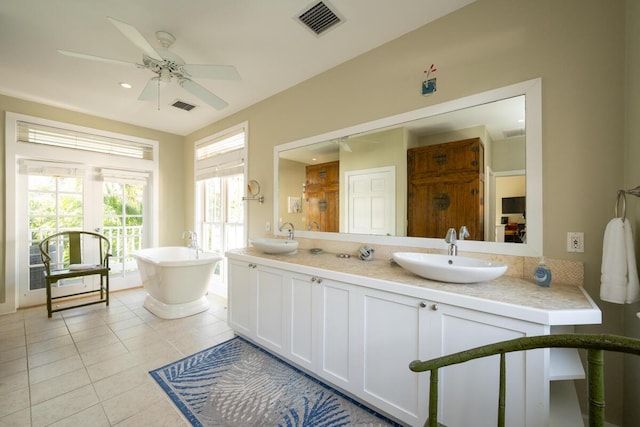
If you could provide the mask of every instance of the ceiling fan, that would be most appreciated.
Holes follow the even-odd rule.
[[[108,17],[108,19],[120,32],[143,52],[142,63],[134,63],[108,58],[63,50],[57,50],[62,54],[74,57],[142,68],[150,70],[157,75],[150,79],[138,97],[139,100],[147,101],[159,99],[160,83],[169,83],[174,77],[182,87],[209,105],[219,110],[224,108],[229,104],[199,84],[192,80],[192,78],[199,78],[229,80],[236,80],[240,77],[235,67],[228,65],[188,64],[179,56],[168,49],[175,41],[175,36],[165,31],[157,31],[156,36],[162,48],[153,48],[136,28],[124,22]]]

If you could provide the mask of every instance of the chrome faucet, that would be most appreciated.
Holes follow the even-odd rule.
[[[315,224],[315,228],[316,226],[317,230],[320,230],[320,225],[315,221],[314,221],[310,223],[307,229],[307,231],[312,231],[312,228]]]
[[[445,241],[449,246],[448,249],[448,255],[453,256],[457,256],[457,239],[456,232],[455,228],[449,228],[446,234]]]
[[[467,227],[463,225],[464,226],[461,226],[458,234],[458,238],[459,240],[463,240],[470,237],[470,234]]]
[[[293,240],[294,238],[294,227],[292,223],[290,222],[286,222],[279,227],[279,231],[283,231],[285,227],[285,226],[289,225],[288,236],[288,240]]]
[[[195,250],[196,259],[199,259],[199,249],[197,241],[197,235],[198,234],[191,230],[183,232],[182,236],[183,240],[187,235],[188,237],[189,243],[187,247]]]

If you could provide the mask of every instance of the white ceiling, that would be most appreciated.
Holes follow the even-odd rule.
[[[345,22],[317,37],[294,18],[318,0],[187,0],[1,0],[0,7],[0,93],[16,97],[181,135],[185,135],[255,103],[415,29],[470,3],[475,0],[326,0]],[[60,49],[132,62],[142,62],[142,53],[108,21],[109,16],[132,25],[155,47],[159,47],[154,35],[157,30],[169,31],[177,39],[171,50],[191,64],[216,64],[235,65],[242,78],[238,81],[194,80],[226,101],[229,106],[219,111],[205,104],[173,82],[161,90],[160,111],[157,102],[137,100],[139,93],[154,74],[149,70],[65,56],[56,51]],[[190,113],[168,105],[177,99],[197,105]],[[119,82],[132,83],[133,89],[120,88]]]

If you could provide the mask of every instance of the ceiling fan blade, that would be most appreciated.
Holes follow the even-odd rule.
[[[138,64],[114,59],[101,57],[97,56],[80,53],[63,50],[58,50],[58,52],[64,55],[74,57],[104,62],[122,65],[132,66],[131,65],[138,67]]]
[[[148,42],[137,29],[129,24],[123,22],[110,17],[108,17],[109,21],[119,30],[135,45],[144,52],[144,54],[150,57],[159,61],[162,61],[163,59],[158,53]]]
[[[228,103],[212,93],[200,85],[191,80],[187,79],[180,79],[179,83],[183,88],[211,106],[219,110],[220,110],[228,106]]]
[[[184,64],[183,69],[191,76],[197,78],[207,78],[225,80],[236,80],[240,79],[240,75],[234,66],[226,65],[217,65],[195,64]]]
[[[159,91],[159,85],[160,77],[154,77],[148,81],[138,98],[138,100],[145,101],[153,101],[157,100]]]

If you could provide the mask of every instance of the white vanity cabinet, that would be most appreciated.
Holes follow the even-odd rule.
[[[285,314],[284,295],[285,289],[284,274],[282,270],[266,267],[257,263],[229,260],[229,273],[230,281],[228,314],[230,326],[239,333],[244,335],[272,351],[282,354],[284,350],[285,322]]]
[[[407,364],[416,359],[424,360],[438,355],[434,344],[437,340],[430,325],[435,313],[432,309],[436,304],[425,300],[366,288],[360,288],[356,319],[362,331],[357,338],[358,348],[362,349],[358,355],[362,383],[357,395],[382,410],[412,425],[422,425],[428,414],[428,399],[429,375],[410,371]]]
[[[441,368],[439,372],[439,422],[449,426],[497,426],[497,405],[499,393],[499,355]],[[453,353],[488,344],[521,337],[549,334],[549,328],[543,325],[447,304],[436,304],[433,308],[430,329],[433,336],[432,349],[437,353],[434,357]],[[506,425],[521,426],[539,426],[548,424],[549,402],[549,349],[541,349],[524,352],[516,352],[506,355]]]
[[[321,277],[296,273],[290,273],[285,276],[287,284],[287,296],[285,309],[288,344],[283,355],[300,366],[307,369],[336,386],[348,390],[352,389],[355,369],[354,348],[356,344],[352,313],[355,300],[353,296],[353,286]]]
[[[393,279],[330,270],[331,258],[312,258],[313,266],[307,266],[288,261],[287,257],[273,258],[229,251],[229,324],[237,332],[319,378],[408,425],[423,426],[428,414],[429,372],[413,373],[408,366],[413,359],[425,360],[487,344],[519,337],[550,334],[553,325],[572,325],[577,317],[582,324],[600,322],[600,312],[589,299],[578,291],[568,309],[547,310],[460,294],[433,290],[426,286],[406,285],[402,281],[416,280],[411,276],[403,277],[399,270],[382,271],[389,265],[368,263],[369,269],[378,268],[377,275],[389,274]],[[449,426],[496,425],[499,378],[499,356],[494,356],[444,368],[439,371],[439,421]],[[549,400],[552,360],[548,348],[507,354],[507,425],[536,427],[549,424]],[[345,269],[348,261],[342,260],[337,267]],[[525,292],[532,284],[522,283]],[[477,286],[470,288],[469,293],[477,292]]]
[[[230,327],[240,334],[255,340],[255,310],[257,301],[255,297],[256,293],[256,278],[255,269],[258,265],[252,262],[228,259],[228,275],[229,279],[228,294],[228,322]]]
[[[428,416],[429,373],[411,373],[407,361],[425,360],[487,344],[529,335],[548,334],[548,327],[429,300],[361,287],[360,304],[356,304],[358,311],[355,316],[361,321],[362,331],[358,345],[364,350],[356,357],[361,360],[362,386],[355,394],[379,409],[411,425],[422,425]],[[491,357],[444,368],[439,371],[439,422],[449,426],[497,426],[497,405],[499,381],[499,358]],[[544,370],[548,363],[548,350],[537,350],[532,352],[511,354],[507,356],[507,385],[508,401],[506,419],[508,425],[544,425],[540,416],[543,412],[527,414],[527,404],[543,410],[548,401],[544,385],[548,378]]]

